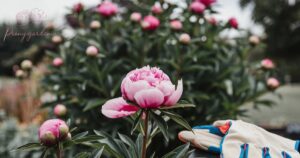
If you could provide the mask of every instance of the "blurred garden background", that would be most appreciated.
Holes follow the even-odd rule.
[[[182,78],[184,83],[183,102],[192,103],[197,108],[177,111],[192,126],[211,123],[218,119],[242,119],[256,124],[278,134],[294,139],[300,139],[300,39],[300,0],[199,0],[202,3],[209,2],[201,9],[197,3],[193,9],[192,4],[198,0],[127,0],[111,0],[118,6],[118,13],[102,14],[99,8],[103,2],[99,0],[52,0],[26,1],[10,0],[1,5],[0,13],[0,157],[16,158],[29,157],[38,157],[41,153],[36,151],[24,152],[11,151],[24,143],[38,141],[38,128],[42,122],[49,118],[70,119],[72,125],[77,126],[79,131],[103,130],[115,137],[117,131],[127,133],[133,121],[129,119],[109,120],[102,115],[100,110],[105,101],[121,94],[120,84],[128,71],[148,65],[160,67],[175,83]],[[176,139],[178,131],[183,130],[172,123],[169,127],[170,145],[166,142],[159,145],[150,147],[150,151],[163,152],[181,143]],[[57,104],[62,104],[67,111],[60,115],[54,112],[54,108]],[[84,148],[77,147],[68,151],[67,156],[71,157]],[[162,134],[152,141],[160,141]],[[140,12],[140,17],[132,15]]]

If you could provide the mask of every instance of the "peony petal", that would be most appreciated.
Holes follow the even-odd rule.
[[[125,88],[124,90],[126,93],[127,99],[132,100],[130,101],[134,101],[134,97],[137,92],[145,89],[149,89],[151,87],[148,82],[144,80],[140,80],[135,82],[133,82],[130,80],[128,80],[124,87]]]
[[[161,81],[159,85],[156,87],[160,90],[161,90],[165,97],[166,96],[170,96],[175,90],[175,85],[173,85],[171,81],[169,81],[163,80],[165,81]]]
[[[150,88],[152,89],[148,89],[142,90],[136,93],[134,97],[137,104],[143,108],[156,108],[160,106],[163,102],[164,101],[164,97],[163,93],[159,90],[155,88]]]
[[[118,118],[123,117],[134,114],[135,112],[139,110],[139,108],[129,104],[121,97],[117,98],[116,98],[109,100],[103,105],[101,110],[102,114],[109,118]]]
[[[182,94],[183,90],[183,85],[182,80],[179,80],[178,83],[176,91],[174,91],[172,95],[168,98],[164,104],[167,106],[171,106],[177,103],[179,100]]]

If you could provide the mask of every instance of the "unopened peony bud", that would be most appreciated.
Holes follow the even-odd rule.
[[[61,104],[57,104],[54,108],[54,112],[55,116],[60,117],[62,117],[66,115],[67,111],[67,110],[66,106]]]
[[[73,12],[77,13],[81,13],[79,12],[83,11],[84,6],[83,5],[82,3],[78,3],[74,5],[73,8]]]
[[[160,23],[159,19],[154,16],[150,15],[149,15],[145,17],[144,18],[141,23],[141,25],[144,30],[148,30],[151,31],[155,30],[159,27]]]
[[[261,62],[261,67],[265,69],[273,69],[275,66],[272,60],[267,58],[265,60],[264,58]]]
[[[67,125],[63,124],[59,126],[59,139],[61,140],[65,140],[63,139],[67,138],[69,131],[69,127]]]
[[[272,77],[273,78],[269,78],[267,81],[267,85],[269,89],[273,90],[277,89],[280,85],[280,83],[277,79]]]
[[[206,7],[210,7],[212,4],[216,2],[216,0],[196,0],[198,1],[205,5]]]
[[[181,34],[179,38],[179,41],[184,44],[189,44],[191,39],[190,35],[186,33],[182,34]]]
[[[22,69],[27,70],[31,69],[32,67],[32,62],[29,60],[24,60],[23,62],[22,60],[21,67]]]
[[[86,54],[89,56],[97,56],[98,54],[98,49],[94,46],[89,46],[86,50]]]
[[[101,3],[97,9],[97,12],[103,16],[106,17],[110,17],[114,15],[118,12],[118,8],[117,5],[109,1],[105,1]]]
[[[181,21],[177,20],[172,20],[170,23],[170,25],[171,29],[176,30],[181,30],[182,29],[182,25]]]
[[[206,9],[205,5],[200,2],[196,1],[195,1],[191,3],[190,7],[189,7],[192,12],[198,14],[203,14],[204,10]]]
[[[162,10],[161,5],[157,4],[156,4],[154,5],[153,5],[151,9],[152,13],[157,14],[161,14],[163,12],[163,8]]]
[[[94,30],[99,29],[101,27],[101,23],[98,21],[97,20],[93,20],[90,24],[90,28]]]
[[[141,21],[142,17],[141,13],[135,12],[131,14],[130,19],[132,21],[137,22]]]
[[[67,140],[71,140],[72,138],[72,136],[70,132],[69,132],[66,138],[64,139]]]
[[[233,28],[238,29],[238,22],[236,18],[233,17],[228,20],[229,25]]]
[[[217,25],[217,21],[215,17],[210,17],[208,20],[208,21],[211,25],[216,26]]]
[[[57,140],[55,136],[52,132],[48,131],[44,133],[40,138],[41,143],[46,146],[51,146],[56,144],[57,142]]]
[[[57,35],[56,35],[52,37],[52,42],[56,44],[60,44],[63,40],[61,36]]]
[[[22,70],[18,70],[15,72],[15,76],[19,78],[21,78],[25,77],[25,72]]]
[[[253,45],[256,45],[260,43],[260,40],[258,36],[253,35],[249,37],[249,43]]]
[[[58,57],[54,59],[52,63],[53,66],[58,67],[62,65],[63,65],[63,60],[60,58]]]

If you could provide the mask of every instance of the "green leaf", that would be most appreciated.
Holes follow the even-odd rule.
[[[37,149],[43,147],[40,143],[29,143],[24,145],[23,145],[19,147],[16,149],[14,150],[28,150]]]
[[[169,109],[184,108],[193,107],[197,107],[193,104],[182,104],[178,103],[172,106],[168,106],[170,107],[166,106],[159,109],[165,110]]]
[[[100,158],[103,152],[104,148],[104,145],[102,148],[94,150],[90,156],[88,157],[91,158]]]
[[[103,139],[103,137],[102,136],[94,135],[88,135],[90,136],[86,136],[81,138],[74,139],[73,141],[78,144],[79,143],[89,142],[94,141],[98,141],[99,139]]]
[[[141,121],[141,119],[140,119],[143,113],[141,110],[140,110],[136,118],[135,119],[131,130],[131,134],[133,134],[133,133],[140,123]]]
[[[84,132],[78,134],[73,137],[74,142],[77,138],[78,139],[82,138],[88,134],[88,131]]]
[[[46,158],[48,154],[49,150],[49,148],[45,148],[43,151],[43,152],[40,157],[41,158]]]
[[[166,122],[162,117],[163,116],[156,115],[154,112],[150,111],[150,118],[152,118],[153,119],[155,123],[158,127],[162,133],[164,137],[167,142],[169,141],[168,133],[167,129],[168,131],[168,126]]]
[[[103,102],[104,104],[106,100],[102,99],[93,99],[89,101],[88,102],[87,104],[83,110],[84,112],[90,110],[99,106],[103,104]]]
[[[190,144],[191,143],[187,143],[185,144],[180,146],[176,148],[162,157],[163,158],[183,158],[187,157],[188,151]]]
[[[77,156],[76,154],[74,158],[88,158],[89,156],[90,155],[86,152],[80,152],[82,153],[78,153]]]
[[[192,129],[186,120],[179,115],[177,114],[165,111],[162,111],[164,114],[177,123],[187,129],[191,131],[192,131]]]

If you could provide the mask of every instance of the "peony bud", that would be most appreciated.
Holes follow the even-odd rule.
[[[190,35],[186,33],[184,33],[180,35],[179,39],[180,43],[187,44],[189,44],[191,39]]]
[[[249,43],[253,45],[256,45],[260,43],[260,40],[258,36],[253,35],[249,37]]]
[[[117,5],[109,1],[105,1],[101,3],[97,9],[97,12],[103,16],[106,17],[110,17],[114,15],[118,12],[118,8]]]
[[[58,67],[62,65],[63,65],[63,60],[61,58],[57,57],[53,60],[52,64],[53,66]]]
[[[160,24],[160,21],[155,17],[151,15],[149,15],[145,17],[144,18],[141,23],[141,25],[144,30],[147,30],[152,31],[157,29]]]
[[[21,67],[22,69],[27,70],[31,69],[32,67],[32,62],[29,60],[24,60],[23,62],[22,60]]]
[[[171,29],[176,30],[181,30],[183,26],[182,25],[181,21],[177,20],[172,20],[170,23],[170,25]]]
[[[56,44],[60,44],[63,40],[61,36],[57,35],[56,35],[52,37],[52,42]]]
[[[15,76],[19,78],[21,78],[25,77],[25,72],[22,70],[18,70],[15,72]]]
[[[67,110],[66,106],[61,104],[57,104],[54,108],[54,112],[55,116],[60,117],[65,116],[67,112]]]
[[[203,14],[204,11],[206,7],[205,6],[205,5],[197,1],[195,1],[191,3],[190,7],[189,7],[192,12],[198,14]]]
[[[94,46],[89,46],[86,50],[86,54],[89,56],[97,56],[98,52],[98,49]]]
[[[70,132],[66,135],[68,136],[64,139],[67,140],[71,140],[72,138],[72,136]]]
[[[163,12],[163,8],[162,10],[161,5],[157,4],[156,4],[154,5],[153,5],[151,9],[152,13],[157,14],[161,14]]]
[[[62,140],[66,139],[68,135],[69,131],[69,127],[65,124],[63,124],[59,126],[59,139]]]
[[[217,21],[215,17],[211,17],[208,19],[208,23],[212,24],[210,25],[216,26],[217,25]]]
[[[77,13],[81,13],[79,12],[83,11],[84,6],[83,5],[82,3],[78,3],[74,5],[73,8],[73,12]]]
[[[278,88],[280,86],[280,82],[275,78],[271,77],[273,78],[269,78],[267,81],[267,85],[270,90],[274,90]]]
[[[261,62],[261,67],[265,69],[273,69],[275,66],[272,60],[267,58],[265,60],[264,58]]]
[[[55,136],[52,132],[48,131],[44,133],[40,138],[41,143],[46,146],[51,146],[57,143],[56,137]]]
[[[229,25],[233,28],[238,29],[238,22],[236,18],[233,17],[228,20]]]
[[[137,22],[141,21],[142,17],[141,13],[135,12],[131,14],[130,19],[132,21]]]
[[[216,0],[196,0],[198,1],[205,5],[206,7],[210,7],[213,3],[215,3]]]
[[[94,30],[99,29],[101,27],[101,23],[98,21],[97,20],[93,20],[90,24],[90,28]]]

